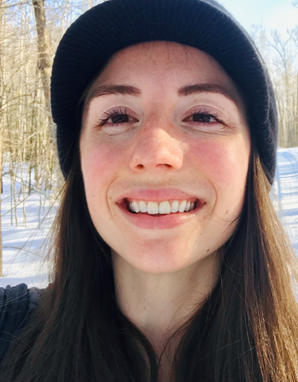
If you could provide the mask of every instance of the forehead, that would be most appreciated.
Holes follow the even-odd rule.
[[[104,85],[108,84],[121,85],[126,84],[140,88],[142,92],[147,91],[156,91],[156,87],[177,92],[182,86],[202,83],[218,85],[230,96],[241,109],[245,109],[243,100],[239,91],[236,85],[217,61],[213,57],[202,51],[192,47],[173,42],[159,41],[153,41],[134,45],[124,49],[114,54],[102,70],[89,89],[86,98],[86,105],[99,85]]]

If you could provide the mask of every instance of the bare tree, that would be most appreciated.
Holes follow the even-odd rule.
[[[48,55],[48,48],[45,36],[46,34],[46,18],[44,6],[44,0],[32,0],[34,8],[35,20],[36,21],[37,39],[38,55],[39,55],[37,67],[40,72],[42,81],[44,94],[46,103],[46,111],[48,116],[48,120],[50,135],[53,140],[55,137],[55,127],[52,118],[51,114],[50,93],[50,77],[48,73],[50,66],[50,61]]]
[[[2,136],[2,132],[0,129],[0,277],[2,277],[3,273],[3,269],[2,262],[3,264],[2,243],[2,229],[1,212],[1,208],[2,180],[2,157],[3,147]],[[2,73],[0,73],[0,118],[1,120],[2,108],[2,90],[3,86],[2,81]],[[0,0],[0,35],[2,35],[2,0]],[[2,46],[0,42],[0,71],[2,68],[2,59],[1,61],[2,53]]]
[[[264,57],[268,66],[275,90],[279,117],[280,132],[279,137],[279,145],[282,147],[292,147],[298,145],[298,64],[297,60],[298,52],[298,25],[293,29],[288,31],[287,37],[283,37],[275,30],[268,36],[263,28],[259,26],[254,26],[251,34]]]

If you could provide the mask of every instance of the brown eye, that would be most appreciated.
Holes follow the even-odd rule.
[[[118,114],[111,117],[111,122],[115,124],[121,123],[125,123],[129,122],[129,116],[126,114]]]
[[[196,122],[207,123],[214,122],[215,120],[215,119],[212,115],[208,114],[201,113],[197,113],[193,115],[193,121]]]
[[[99,126],[101,127],[105,125],[109,125],[113,127],[116,127],[116,125],[129,124],[135,122],[137,122],[137,119],[131,116],[131,112],[127,109],[124,107],[119,107],[109,110],[103,114],[103,118],[99,118]]]

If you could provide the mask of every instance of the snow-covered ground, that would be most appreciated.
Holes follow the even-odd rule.
[[[3,278],[0,277],[0,286],[12,285],[16,285],[20,283],[25,283],[29,286],[44,287],[48,285],[48,263],[46,259],[48,250],[49,234],[53,219],[57,210],[57,204],[50,197],[50,193],[43,193],[33,190],[29,196],[24,188],[24,182],[21,181],[21,176],[17,177],[16,182],[17,195],[15,196],[16,200],[12,200],[11,195],[11,179],[7,173],[3,178],[3,192],[1,196],[1,212],[2,234],[3,256]],[[11,208],[17,204],[17,208]],[[25,204],[23,201],[25,197]]]
[[[273,189],[273,192],[278,199],[282,210],[281,216],[280,217],[285,229],[289,235],[293,246],[298,256],[298,147],[287,149],[279,149],[277,155],[277,165],[276,178]]]
[[[2,223],[3,261],[3,276],[0,280],[0,286],[15,285],[24,282],[29,286],[44,287],[48,284],[48,264],[45,258],[47,251],[47,247],[45,240],[49,235],[49,231],[53,219],[55,215],[57,206],[50,200],[49,195],[41,195],[37,192],[32,192],[26,200],[24,208],[24,203],[20,203],[15,211],[11,209],[12,203],[10,195],[10,180],[8,176],[4,176],[4,180],[1,209]],[[298,147],[289,149],[279,149],[277,157],[278,163],[277,167],[276,180],[274,184],[273,191],[277,197],[282,208],[283,212],[281,219],[286,229],[290,236],[293,246],[298,255]],[[23,199],[23,190],[20,186],[20,201]],[[39,205],[42,199],[42,206]]]

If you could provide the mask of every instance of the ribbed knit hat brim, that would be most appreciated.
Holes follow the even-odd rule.
[[[53,66],[51,89],[52,111],[54,120],[57,125],[57,141],[59,158],[62,171],[66,178],[72,165],[74,148],[78,135],[76,131],[78,103],[86,87],[114,53],[131,45],[149,41],[172,41],[198,48],[215,58],[237,85],[247,103],[250,127],[254,134],[262,163],[270,182],[272,183],[275,171],[278,123],[274,93],[266,67],[257,49],[249,36],[245,31],[224,8],[214,1],[184,0],[109,0],[92,8],[77,19],[67,30],[58,47]]]

